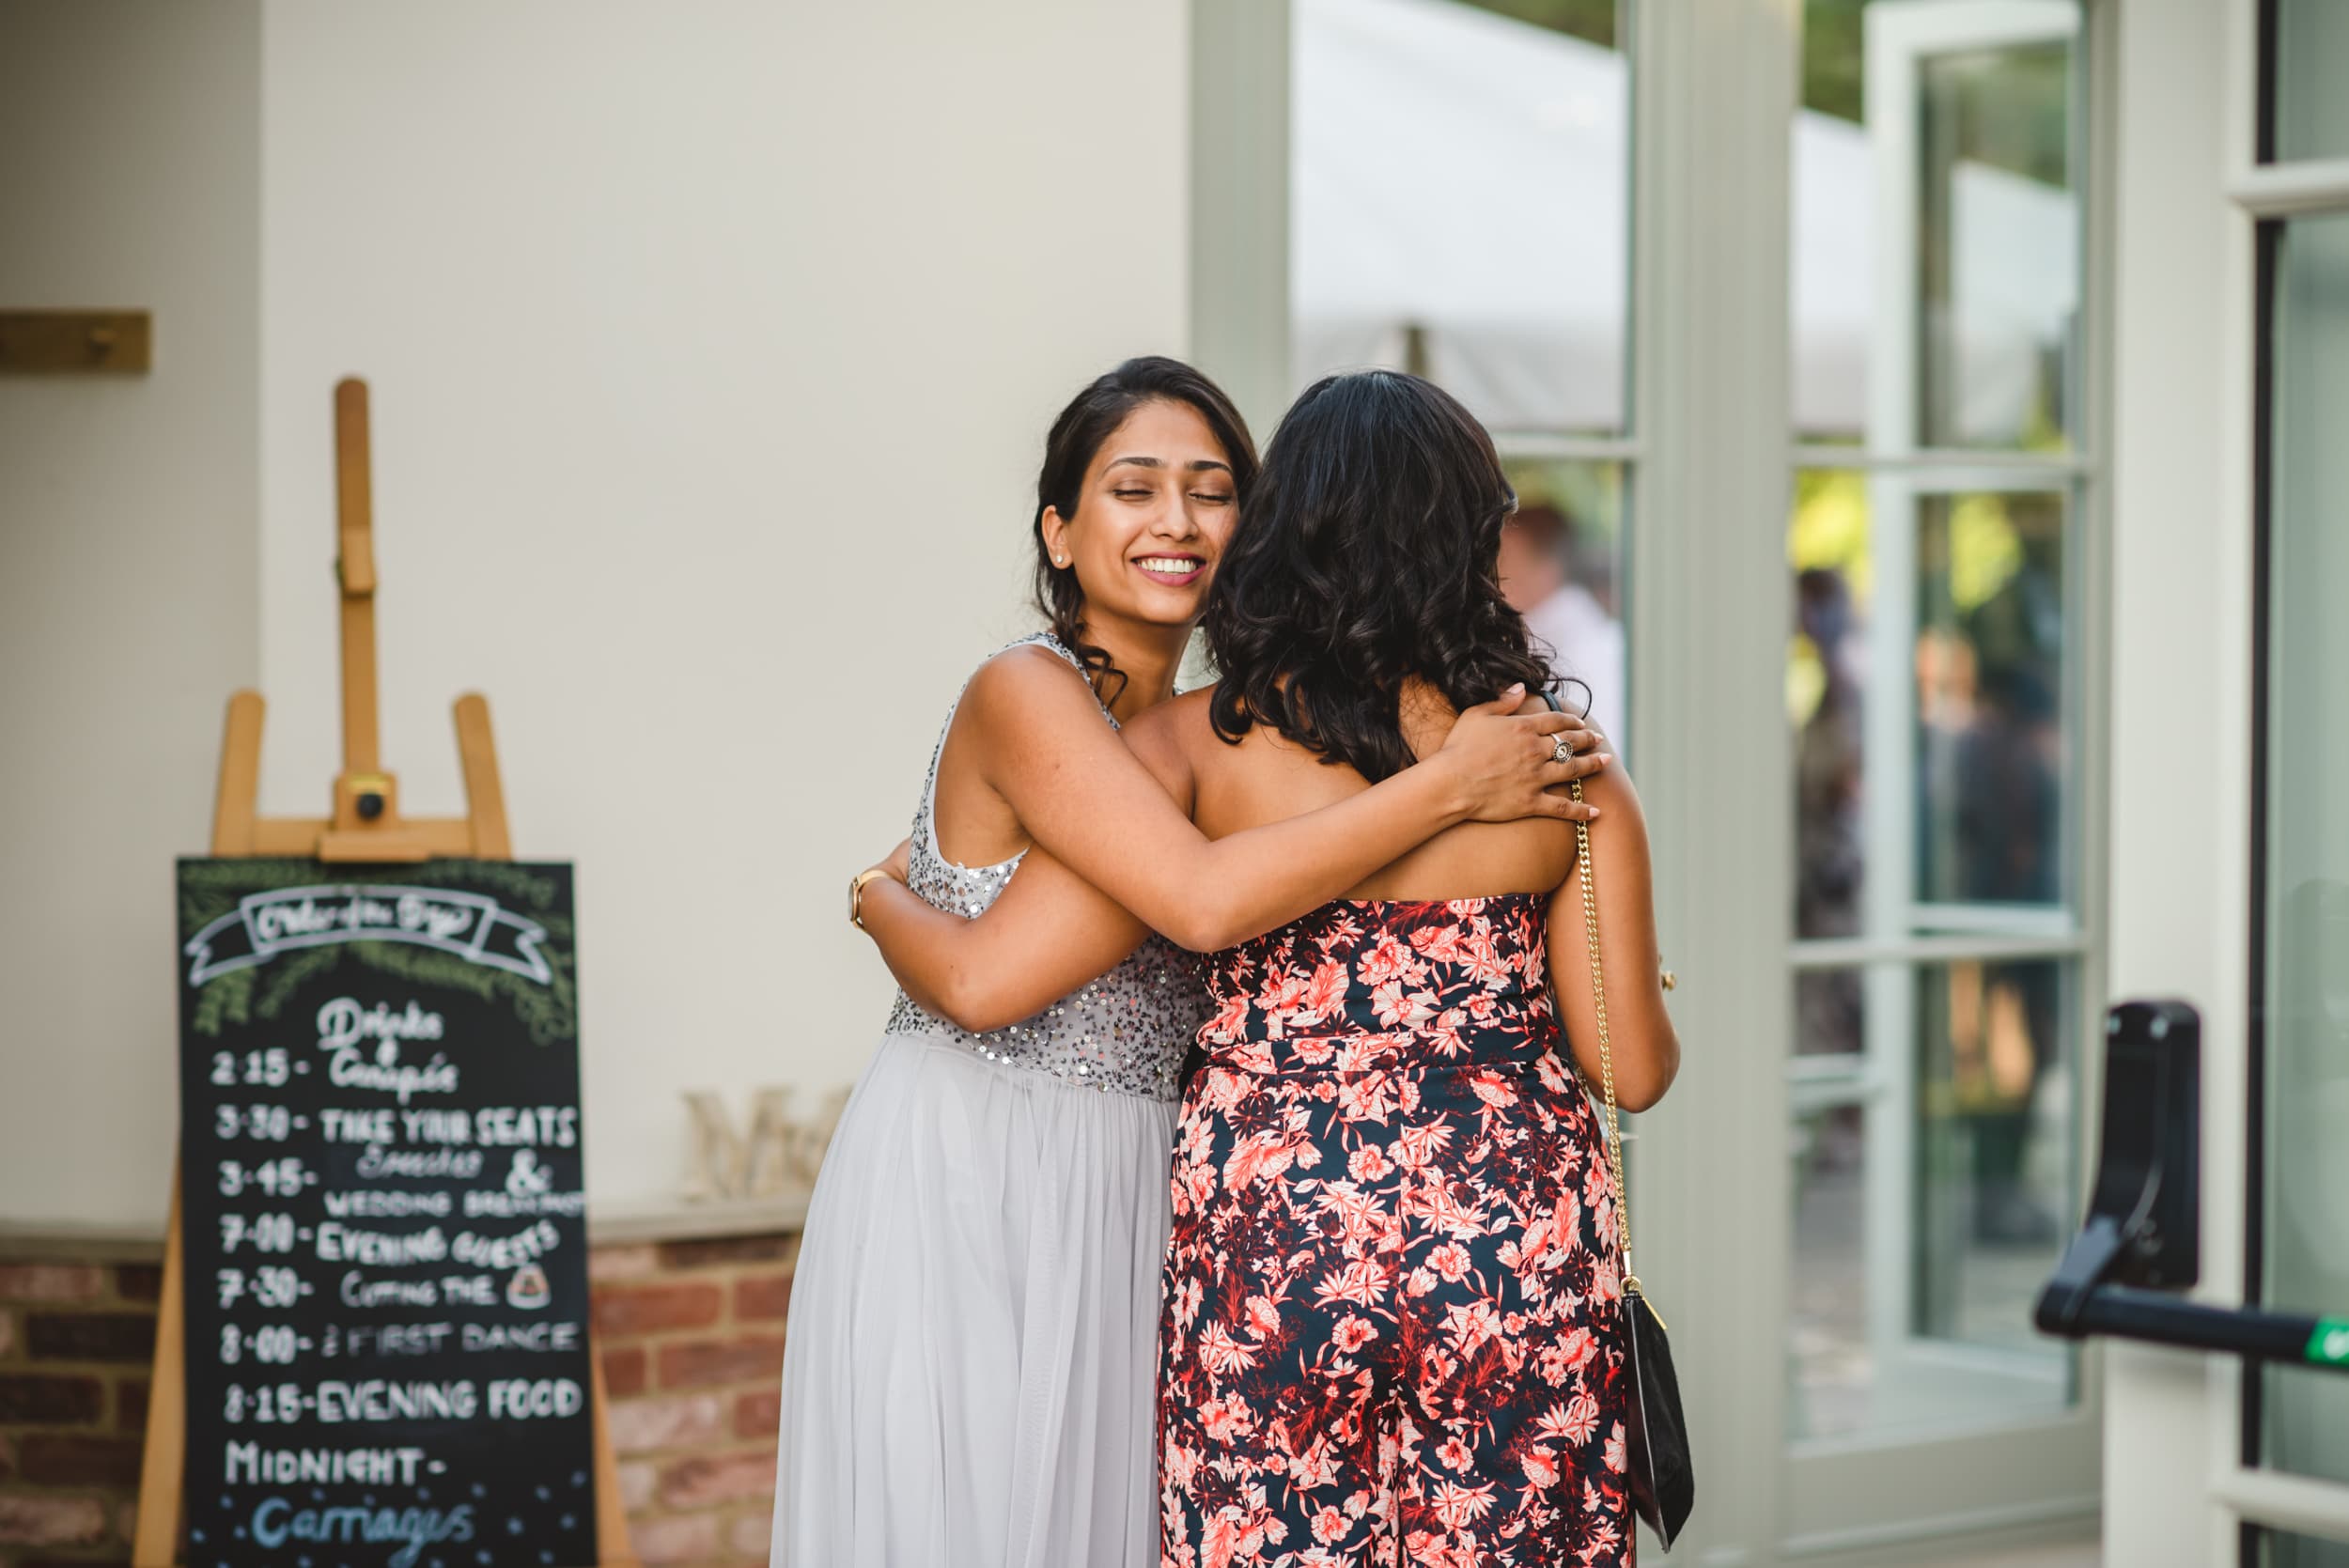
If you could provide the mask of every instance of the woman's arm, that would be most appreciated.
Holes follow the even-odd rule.
[[[1466,710],[1438,754],[1360,795],[1303,815],[1209,841],[1101,717],[1090,689],[1077,672],[1044,649],[1019,649],[991,660],[970,684],[957,727],[970,721],[980,774],[1012,807],[1031,838],[1078,877],[1179,945],[1204,952],[1226,947],[1304,914],[1440,831],[1462,821],[1589,815],[1548,789],[1603,766],[1595,754],[1552,761],[1552,735],[1580,729],[1579,722],[1553,711],[1514,716],[1521,693]]]
[[[982,1033],[1024,1019],[1115,966],[1150,934],[1143,923],[1038,846],[1028,851],[1005,890],[978,919],[965,919],[932,906],[905,887],[896,856],[879,868],[896,877],[867,883],[863,920],[894,974],[918,1005],[968,1030]],[[1195,804],[1195,779],[1168,707],[1141,716],[1123,731],[1127,747],[1186,819]]]
[[[1649,846],[1640,802],[1629,778],[1618,768],[1584,781],[1584,797],[1604,808],[1604,823],[1589,830],[1590,857],[1596,879],[1600,948],[1617,1103],[1625,1111],[1641,1111],[1657,1104],[1675,1078],[1680,1063],[1680,1046],[1665,1002],[1655,916]],[[1586,867],[1579,861],[1551,901],[1547,926],[1551,977],[1577,1066],[1593,1086],[1603,1080],[1583,893]]]
[[[1127,910],[1040,849],[1031,849],[1002,894],[982,918],[972,920],[937,908],[888,875],[868,881],[862,896],[863,924],[907,994],[924,1009],[977,1033],[1019,1022],[1115,966],[1147,937],[1147,928]]]
[[[1041,847],[1031,849],[1006,890],[983,917],[972,921],[934,908],[903,887],[877,879],[866,886],[863,919],[894,973],[919,1005],[967,1029],[984,1032],[1027,1017],[1115,965],[1149,933],[1146,924]],[[1193,807],[1194,783],[1174,708],[1161,707],[1141,717],[1124,732],[1128,748],[1186,819]],[[1589,748],[1577,771],[1597,768],[1601,752],[1595,737],[1577,733],[1572,738]],[[1341,881],[1326,896],[1340,894],[1352,881]]]
[[[895,977],[919,1005],[969,1030],[982,1033],[1026,1018],[1116,965],[1149,934],[1141,921],[1039,847],[1029,850],[1005,890],[982,916],[969,921],[937,908],[902,886],[904,872],[895,855],[880,868],[897,877],[868,883],[864,923]],[[1123,730],[1126,745],[1186,819],[1195,804],[1195,781],[1187,753],[1170,722],[1174,710],[1163,706],[1140,717]]]

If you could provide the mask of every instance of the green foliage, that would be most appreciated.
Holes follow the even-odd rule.
[[[179,863],[180,940],[184,943],[212,921],[233,910],[243,896],[256,893],[340,880],[331,869],[312,861],[257,860],[187,860]]]
[[[226,1026],[246,1024],[252,1017],[252,996],[257,977],[257,970],[246,969],[217,976],[198,993],[191,1026],[198,1035],[217,1038]]]
[[[1470,0],[1475,8],[1485,9],[1607,48],[1616,47],[1618,35],[1617,0]]]
[[[254,1015],[260,1019],[274,1019],[309,981],[338,970],[347,948],[339,943],[297,951],[244,972],[257,975],[258,983],[253,1005]]]
[[[455,955],[424,947],[399,943],[357,944],[358,956],[371,969],[400,979],[471,992],[486,1001],[500,1003],[525,1026],[534,1044],[544,1046],[575,1036],[577,1025],[569,922],[541,921],[548,928],[548,939],[539,946],[553,974],[545,987],[504,970],[475,965]]]
[[[1863,0],[1806,0],[1803,9],[1800,104],[1805,108],[1857,123],[1864,120]]]

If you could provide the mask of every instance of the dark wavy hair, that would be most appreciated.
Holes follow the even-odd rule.
[[[1418,676],[1457,708],[1490,700],[1515,681],[1532,691],[1551,689],[1552,674],[1532,649],[1523,619],[1503,598],[1496,575],[1501,531],[1517,502],[1488,433],[1455,398],[1426,380],[1395,371],[1373,370],[1328,378],[1308,388],[1284,417],[1269,446],[1255,493],[1222,556],[1204,622],[1208,646],[1221,675],[1209,707],[1215,733],[1233,743],[1258,722],[1377,783],[1415,761],[1400,731],[1399,695],[1406,679]]]
[[[1037,504],[1032,526],[1035,553],[1034,574],[1035,605],[1049,619],[1053,635],[1077,656],[1103,703],[1112,702],[1127,681],[1105,649],[1085,639],[1085,598],[1074,567],[1055,567],[1044,537],[1044,511],[1055,508],[1065,520],[1073,518],[1081,501],[1086,474],[1103,443],[1137,409],[1151,401],[1180,403],[1198,412],[1221,444],[1231,468],[1237,504],[1243,517],[1258,475],[1258,455],[1247,424],[1225,393],[1206,376],[1186,364],[1159,355],[1131,358],[1091,382],[1062,411],[1050,428],[1036,487]]]

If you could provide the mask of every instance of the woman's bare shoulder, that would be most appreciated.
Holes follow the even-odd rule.
[[[1049,647],[1032,643],[1015,644],[989,657],[972,675],[960,700],[963,710],[984,724],[1077,719],[1098,724],[1097,709],[1089,684],[1074,665]]]

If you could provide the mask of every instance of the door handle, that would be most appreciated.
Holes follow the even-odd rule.
[[[2177,1001],[2116,1004],[2108,1014],[2101,1147],[2088,1214],[2038,1300],[2033,1321],[2043,1333],[2075,1340],[2102,1335],[2349,1372],[2349,1318],[2190,1302],[2172,1293],[2192,1286],[2199,1279],[2200,1017],[2193,1006]]]

